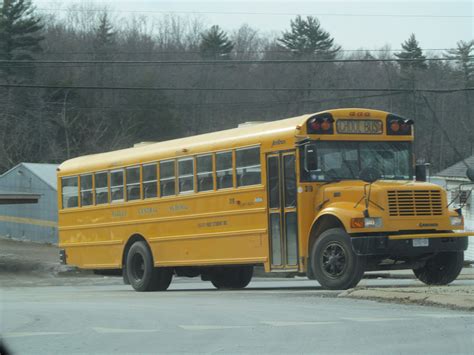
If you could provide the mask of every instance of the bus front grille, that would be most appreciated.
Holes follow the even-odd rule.
[[[437,190],[390,190],[388,193],[388,203],[390,216],[437,216],[442,215],[443,211],[441,191]]]

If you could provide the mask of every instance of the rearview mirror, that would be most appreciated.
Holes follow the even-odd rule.
[[[423,182],[427,181],[427,171],[426,164],[417,164],[415,167],[415,175],[416,181],[420,181]]]
[[[304,146],[304,166],[305,170],[309,172],[317,170],[318,166],[316,150],[316,146],[313,144],[308,144]]]
[[[470,181],[474,182],[474,168],[471,167],[467,169],[466,175],[469,179]]]

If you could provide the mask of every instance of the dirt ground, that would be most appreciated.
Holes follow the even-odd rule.
[[[93,284],[122,283],[121,277],[112,277],[96,275],[91,271],[77,270],[76,268],[60,264],[58,247],[54,245],[12,240],[4,238],[0,238],[0,286],[5,287],[28,286],[49,286],[64,285]]]

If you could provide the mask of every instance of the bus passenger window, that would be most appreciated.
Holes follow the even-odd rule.
[[[141,168],[137,167],[126,168],[126,176],[127,196],[127,200],[129,201],[136,200],[140,199],[140,169]]]
[[[146,198],[144,199],[157,197],[157,164],[149,164],[143,166],[143,190],[144,198]]]
[[[216,154],[216,165],[217,187],[219,189],[228,188],[233,187],[232,158],[232,152],[224,152]]]
[[[178,160],[178,170],[179,192],[182,193],[194,192],[194,162],[193,158],[187,158]]]
[[[88,206],[93,204],[93,199],[92,178],[92,174],[87,174],[89,175],[81,175],[80,179],[81,191],[80,198],[81,196],[81,206]]]
[[[77,176],[71,177],[62,178],[62,204],[63,208],[69,208],[78,207],[78,177]]]
[[[95,176],[95,186],[96,202],[95,200],[96,205],[108,203],[108,189],[107,174],[106,172],[102,172],[100,173],[96,173]]]
[[[212,155],[205,155],[203,156],[198,156],[196,161],[197,167],[197,178],[198,192],[205,191],[214,190],[214,185],[213,180]]]
[[[111,195],[111,201],[114,202],[123,202],[124,200],[124,187],[123,174],[123,170],[118,170],[110,172],[110,181],[111,189],[110,187]]]
[[[161,193],[160,194],[162,197],[167,196],[175,195],[175,164],[174,159],[170,161],[166,161],[160,162],[160,189]]]
[[[260,154],[260,150],[258,146],[253,148],[248,148],[236,150],[236,163],[237,181],[237,185],[240,186],[256,185],[261,183],[261,173]]]

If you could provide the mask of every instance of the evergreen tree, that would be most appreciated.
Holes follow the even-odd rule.
[[[40,43],[43,39],[41,33],[43,26],[39,17],[35,16],[33,6],[29,0],[12,0],[4,2],[4,6],[0,9],[0,59],[5,60],[33,60],[33,53],[42,51]],[[21,69],[13,70],[8,67],[0,66],[0,70],[5,73],[8,81],[10,76],[21,74],[26,75],[31,74],[31,70],[27,70]]]
[[[207,59],[217,60],[222,59],[230,59],[230,54],[234,47],[234,45],[228,38],[226,33],[217,25],[213,25],[210,29],[201,35],[200,51],[202,58]]]
[[[394,54],[401,61],[397,61],[402,69],[411,71],[417,69],[427,69],[426,58],[423,54],[418,42],[414,34],[411,34],[408,40],[401,44],[403,51]],[[405,60],[411,60],[409,61],[403,61]]]
[[[110,56],[110,52],[115,42],[116,33],[114,31],[113,26],[106,12],[104,12],[99,18],[99,26],[95,29],[94,48],[97,55],[98,59],[106,59]]]
[[[304,20],[300,15],[290,22],[291,30],[283,32],[282,37],[277,40],[280,46],[292,52],[294,56],[299,57],[310,55],[315,55],[319,57],[330,59],[334,58],[341,47],[334,44],[334,40],[327,31],[321,28],[320,22],[316,17],[308,16]]]
[[[474,40],[472,40],[467,42],[459,41],[456,49],[450,50],[446,56],[449,59],[455,59],[458,65],[457,71],[453,74],[458,80],[461,79],[465,88],[470,88],[474,86]],[[471,92],[465,90],[464,94],[465,110],[465,114],[461,115],[461,119],[464,123],[464,127],[467,128],[465,132],[469,132],[469,138],[470,154],[474,154],[474,118],[472,104],[474,97]]]
[[[460,68],[460,73],[462,77],[465,87],[470,87],[474,86],[474,40],[466,42],[462,41],[457,42],[457,49],[449,50],[447,55],[444,56],[447,58],[456,60],[456,61]]]

